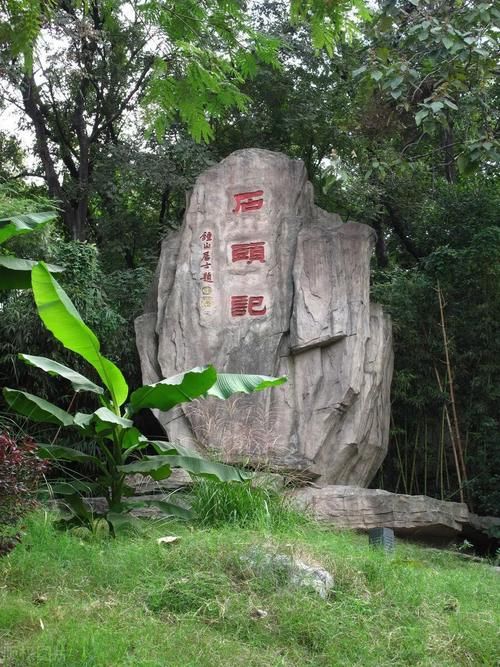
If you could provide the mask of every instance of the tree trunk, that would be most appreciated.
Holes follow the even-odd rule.
[[[403,220],[402,220],[399,212],[396,207],[388,198],[384,198],[382,202],[388,213],[386,221],[389,226],[394,232],[407,252],[415,259],[418,260],[422,258],[422,254],[413,241],[406,232]]]
[[[26,113],[32,121],[36,139],[36,151],[42,164],[48,189],[50,196],[57,200],[65,205],[67,202],[56,171],[54,162],[50,153],[49,144],[49,135],[43,115],[40,109],[40,104],[39,93],[33,75],[24,74],[21,84],[21,89],[24,108]]]
[[[389,262],[387,254],[386,246],[384,237],[383,232],[382,224],[380,220],[378,220],[373,223],[373,228],[375,229],[377,236],[375,246],[375,253],[377,261],[379,268],[386,268]]]
[[[83,194],[75,200],[70,201],[64,208],[62,216],[63,218],[64,224],[72,240],[82,241],[86,240],[87,236],[88,206],[88,194]]]
[[[168,213],[170,193],[170,188],[168,184],[167,184],[162,192],[160,213],[159,214],[159,222],[160,230],[163,230],[165,223],[165,219]]]
[[[453,148],[454,138],[453,129],[450,123],[447,127],[443,128],[441,143],[441,145],[443,152],[443,160],[445,177],[448,182],[452,184],[456,182],[456,172],[455,157]]]

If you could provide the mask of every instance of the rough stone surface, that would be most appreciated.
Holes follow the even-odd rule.
[[[375,236],[371,228],[352,222],[344,224],[339,217],[316,208],[303,164],[278,153],[253,149],[237,151],[199,177],[190,197],[183,226],[163,243],[156,278],[143,315],[135,323],[144,383],[151,383],[196,366],[211,363],[220,371],[289,376],[286,386],[248,396],[238,396],[224,402],[213,399],[187,404],[171,412],[157,414],[170,440],[202,451],[211,450],[226,461],[295,474],[324,483],[368,485],[386,455],[389,426],[389,396],[392,371],[391,324],[378,305],[369,303],[369,264]],[[235,260],[233,245],[263,243],[264,258]],[[262,191],[262,206],[236,212],[235,194]],[[236,316],[231,310],[232,296],[258,297],[251,312]],[[204,236],[211,235],[210,248],[204,248]]]
[[[180,468],[173,468],[170,477],[163,480],[156,481],[149,477],[140,474],[128,475],[125,482],[134,489],[135,495],[139,496],[147,494],[162,494],[166,492],[188,489],[194,484],[195,478],[191,477],[188,472]],[[282,491],[286,485],[286,481],[284,477],[275,473],[261,472],[254,472],[252,479],[253,485],[277,492]]]
[[[253,570],[257,575],[271,577],[298,588],[306,588],[314,590],[322,598],[326,599],[334,583],[332,575],[326,570],[317,564],[312,565],[289,555],[271,552],[260,547],[253,547],[250,551],[240,557],[243,563]]]
[[[157,481],[148,476],[144,476],[140,474],[128,475],[125,482],[134,489],[136,495],[140,496],[150,494],[161,494],[191,487],[193,483],[193,478],[184,470],[179,468],[172,469],[170,477],[163,480]]]
[[[485,533],[493,526],[500,526],[500,520],[492,517],[480,517],[469,512],[465,504],[443,501],[421,495],[415,496],[391,493],[380,489],[369,489],[350,486],[331,485],[320,488],[305,487],[291,491],[290,496],[297,506],[310,512],[315,518],[340,528],[347,528],[367,530],[371,528],[382,527],[392,528],[397,534],[417,536],[453,537],[458,534],[468,535],[472,532]]]

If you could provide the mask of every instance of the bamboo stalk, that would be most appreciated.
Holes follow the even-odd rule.
[[[427,418],[425,418],[424,423],[424,495],[427,495],[427,440],[428,436],[427,427]]]
[[[461,470],[461,477],[465,485],[467,477],[462,445],[459,425],[457,413],[455,396],[452,371],[449,354],[449,343],[444,315],[444,308],[445,306],[441,288],[438,280],[437,287],[441,324],[446,365],[450,398],[450,402],[453,420],[453,424],[455,436],[457,454]]]
[[[419,432],[420,428],[420,424],[418,422],[415,437],[414,448],[412,460],[412,465],[410,475],[410,482],[409,486],[410,490],[410,494],[412,493],[413,485],[415,481],[415,488],[418,494],[418,489],[416,481],[416,455],[418,446]]]
[[[457,450],[457,445],[455,441],[455,433],[451,421],[448,409],[444,404],[443,409],[447,424],[451,442],[457,476],[461,502],[465,502],[464,497],[461,471],[459,461]],[[443,385],[437,369],[434,365],[434,370],[440,391],[443,393]]]
[[[405,494],[408,493],[405,475],[401,453],[398,439],[396,435],[396,431],[393,416],[391,413],[391,421],[393,429],[395,445],[396,445],[396,449],[399,465],[400,472],[396,486],[396,494],[399,489],[399,482],[402,478]]]
[[[444,407],[443,405],[441,424],[440,440],[439,461],[439,473],[440,481],[441,501],[444,497],[444,460],[445,446],[444,442],[445,426],[445,416]]]
[[[53,445],[57,439],[60,433],[62,426],[60,425],[57,430],[50,444]],[[71,409],[75,400],[77,397],[77,392],[75,392],[72,397],[68,407],[67,409],[68,413]]]
[[[405,492],[411,494],[411,487],[408,486],[409,477],[408,474],[409,470],[408,455],[408,423],[405,418],[404,441],[404,472],[405,486],[407,490]]]

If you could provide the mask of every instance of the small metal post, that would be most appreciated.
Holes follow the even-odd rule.
[[[373,528],[369,530],[369,542],[370,546],[379,547],[383,547],[386,552],[391,552],[394,550],[395,542],[394,533],[393,529],[389,528]]]

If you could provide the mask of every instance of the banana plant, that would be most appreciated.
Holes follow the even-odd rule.
[[[36,262],[32,260],[23,259],[7,254],[0,254],[0,290],[11,289],[25,289],[31,287],[31,272]],[[0,219],[0,245],[13,237],[28,233],[44,225],[55,218],[57,214],[54,210],[47,212],[40,212],[21,214]],[[53,273],[64,270],[60,267],[52,265],[47,268]]]
[[[154,408],[165,411],[183,403],[210,396],[225,399],[238,392],[251,393],[284,383],[287,377],[217,373],[211,365],[195,368],[130,392],[121,370],[102,354],[99,341],[94,333],[83,321],[70,299],[42,261],[32,268],[32,289],[39,316],[48,330],[69,350],[81,356],[95,369],[102,384],[96,383],[64,365],[47,358],[25,354],[18,355],[24,362],[52,375],[59,376],[71,383],[74,392],[93,392],[99,406],[91,413],[77,412],[73,414],[35,395],[15,389],[4,388],[3,394],[10,407],[18,413],[34,421],[54,424],[61,428],[73,428],[98,443],[97,453],[90,454],[56,444],[38,444],[40,457],[55,461],[91,463],[99,472],[98,483],[64,482],[54,486],[55,494],[63,495],[74,516],[85,523],[93,520],[81,495],[90,489],[104,496],[107,502],[105,517],[114,532],[120,528],[132,509],[139,506],[139,501],[132,499],[133,490],[126,485],[126,475],[137,472],[158,481],[169,477],[173,468],[182,468],[192,475],[225,481],[242,481],[248,477],[244,472],[231,466],[207,460],[175,444],[148,440],[133,423],[133,418],[142,408]],[[154,506],[166,515],[188,518],[190,514],[186,509],[163,500],[143,501],[140,505]]]

